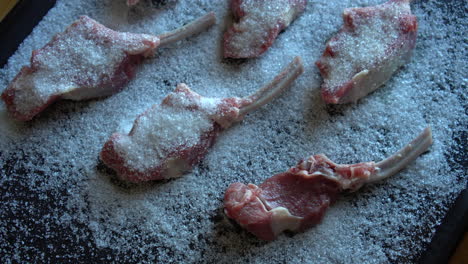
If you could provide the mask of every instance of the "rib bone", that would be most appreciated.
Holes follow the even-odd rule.
[[[180,40],[199,33],[212,25],[216,23],[216,18],[214,12],[211,12],[199,18],[182,27],[181,27],[170,32],[165,33],[158,36],[160,40],[160,45],[166,45]]]
[[[404,168],[413,161],[419,156],[426,151],[433,142],[432,137],[432,133],[430,127],[426,127],[420,135],[397,152],[391,156],[377,163],[376,166],[378,168],[374,174],[367,179],[367,183],[376,182],[391,176],[395,174]]]
[[[250,96],[243,98],[250,103],[246,105],[241,107],[239,113],[242,116],[260,107],[269,102],[279,94],[291,84],[299,75],[303,73],[303,69],[302,62],[300,57],[295,57],[293,61],[279,74],[269,83]]]

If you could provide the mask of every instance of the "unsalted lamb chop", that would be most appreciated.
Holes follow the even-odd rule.
[[[381,5],[370,7],[345,9],[343,15],[344,25],[338,33],[327,42],[325,51],[320,59],[316,63],[324,80],[321,90],[323,99],[326,103],[337,104],[354,102],[383,85],[393,74],[396,70],[409,61],[416,42],[417,30],[417,18],[411,14],[410,0],[391,0]]]
[[[251,184],[233,183],[227,189],[224,198],[225,214],[259,238],[266,240],[273,240],[282,232],[286,230],[295,231],[302,231],[319,223],[328,207],[335,202],[340,192],[347,190],[355,191],[365,184],[379,181],[397,173],[420,155],[427,150],[432,143],[432,137],[430,128],[426,128],[419,136],[399,151],[390,157],[377,163],[373,162],[367,162],[349,165],[336,164],[322,154],[312,156],[305,160],[300,161],[295,167],[290,168],[287,172],[276,175],[268,179],[258,186]]]
[[[99,97],[107,96],[117,92],[134,76],[135,66],[144,58],[154,54],[155,49],[159,46],[171,43],[204,30],[215,22],[215,17],[212,12],[187,25],[168,33],[157,36],[145,34],[138,34],[118,32],[105,27],[87,16],[82,16],[63,32],[58,34],[47,44],[43,48],[33,51],[30,66],[24,66],[7,88],[2,94],[2,98],[13,117],[19,120],[26,121],[31,119],[56,100],[61,99],[81,100]]]
[[[250,96],[242,98],[233,97],[224,99],[203,97],[189,89],[185,84],[179,84],[174,92],[168,95],[160,105],[156,105],[139,116],[135,121],[133,127],[128,135],[117,133],[113,134],[105,144],[100,155],[102,161],[109,167],[116,171],[120,179],[132,182],[139,182],[179,177],[202,159],[214,142],[219,132],[239,121],[248,113],[267,103],[289,86],[304,71],[300,58],[296,57],[287,67],[268,84]]]
[[[258,57],[270,47],[280,32],[289,26],[292,21],[301,13],[303,12],[306,6],[306,0],[231,0],[231,7],[235,22],[224,34],[224,57],[228,58],[247,58]]]

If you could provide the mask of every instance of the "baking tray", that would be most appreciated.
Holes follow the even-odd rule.
[[[7,214],[2,214],[2,227],[5,228],[5,223],[9,224],[7,232],[0,240],[1,250],[4,260],[12,259],[15,254],[24,260],[35,261],[39,255],[42,260],[65,262],[99,262],[113,260],[132,260],[125,257],[127,253],[112,249],[98,247],[88,227],[78,222],[71,222],[70,227],[62,226],[55,226],[52,221],[49,226],[47,222],[36,223],[34,214],[46,215],[51,207],[61,208],[65,211],[71,211],[56,197],[60,197],[60,193],[31,194],[27,184],[20,178],[13,181],[3,182],[1,193],[2,200],[7,206],[17,202],[25,203],[34,209],[20,215],[13,211],[3,210]],[[437,231],[430,241],[424,242],[425,250],[397,259],[390,260],[394,262],[446,263],[467,227],[468,219],[468,194],[466,188],[459,195],[453,204],[447,205],[450,209],[437,227]],[[32,1],[22,0],[0,25],[0,39],[2,39],[2,49],[0,55],[0,66],[3,66],[22,41],[32,30],[46,12],[54,5],[56,1]],[[453,135],[453,151],[446,154],[452,168],[466,171],[467,165],[467,133],[465,129]],[[466,8],[455,1],[446,1],[440,4],[440,8],[446,9],[447,13],[460,18],[459,23],[466,25]],[[14,171],[17,175],[22,172],[17,165],[29,163],[24,159],[16,159],[12,158],[9,163],[4,164],[0,172],[6,175]],[[26,236],[23,231],[15,230],[15,221],[21,221],[27,226],[31,227]],[[77,228],[84,236],[77,240],[72,238]],[[220,213],[213,216],[213,221],[218,221],[223,217]],[[30,249],[24,252],[20,248],[25,243],[29,245]],[[29,173],[25,167],[23,173]],[[57,190],[57,192],[66,192],[66,190]],[[417,1],[415,5],[422,4]],[[0,155],[6,155],[3,151]],[[424,236],[428,234],[416,234]],[[47,233],[52,234],[47,237]]]

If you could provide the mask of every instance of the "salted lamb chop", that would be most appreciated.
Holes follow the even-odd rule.
[[[321,89],[323,99],[326,103],[335,104],[354,102],[383,85],[393,74],[399,68],[409,61],[416,42],[417,30],[417,18],[411,14],[410,0],[391,0],[383,4],[371,7],[345,9],[343,16],[344,24],[341,30],[327,42],[325,51],[320,59],[316,63],[324,80]]]
[[[172,178],[181,176],[188,171],[204,157],[209,147],[213,145],[219,133],[233,124],[243,119],[245,115],[270,101],[288,87],[304,71],[300,58],[296,57],[287,67],[268,84],[253,94],[247,97],[215,98],[202,97],[184,84],[179,84],[173,93],[169,94],[160,105],[156,105],[137,117],[129,134],[114,133],[105,144],[100,154],[101,161],[116,172],[120,179],[132,182],[139,182]]]
[[[224,34],[224,58],[249,58],[258,57],[270,47],[280,32],[289,26],[292,21],[301,13],[303,12],[306,6],[306,0],[231,0],[231,7],[235,22]]]
[[[170,32],[158,36],[118,32],[105,27],[87,16],[82,16],[63,32],[58,34],[47,44],[43,48],[33,51],[30,66],[24,66],[7,88],[2,94],[2,98],[5,102],[8,110],[14,118],[24,121],[30,120],[53,102],[60,99],[81,100],[106,96],[116,93],[135,75],[135,67],[143,58],[153,55],[155,50],[159,46],[171,43],[204,30],[215,22],[215,17],[213,13],[209,13],[185,26]]]
[[[232,183],[226,191],[224,198],[225,214],[250,232],[259,238],[265,240],[273,240],[282,232],[286,230],[295,231],[302,231],[319,223],[328,207],[335,202],[340,192],[348,190],[355,191],[365,184],[382,180],[398,172],[428,149],[432,142],[431,128],[426,128],[419,136],[399,151],[390,157],[377,163],[373,162],[367,162],[355,164],[336,164],[322,154],[312,156],[305,160],[300,161],[295,167],[290,168],[287,172],[276,175],[268,179],[258,186],[252,184]]]

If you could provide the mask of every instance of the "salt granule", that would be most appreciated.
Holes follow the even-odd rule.
[[[418,38],[411,62],[397,72],[386,85],[353,105],[325,106],[320,95],[321,79],[314,63],[320,57],[326,42],[342,25],[341,14],[345,8],[381,4],[378,0],[343,0],[339,1],[309,1],[307,8],[260,58],[246,61],[223,61],[221,45],[225,27],[221,21],[204,33],[166,47],[136,70],[136,76],[122,92],[104,99],[79,102],[58,102],[29,123],[14,122],[6,113],[4,104],[0,104],[0,182],[2,205],[0,209],[0,259],[1,263],[30,262],[220,263],[308,263],[414,263],[426,247],[449,207],[467,183],[467,175],[461,166],[466,138],[466,59],[464,1],[414,1],[411,7],[419,22]],[[302,56],[306,70],[288,91],[221,135],[202,163],[184,177],[160,183],[130,184],[119,181],[99,162],[98,156],[103,144],[114,131],[127,128],[137,115],[159,102],[180,83],[184,82],[201,94],[223,97],[248,95],[277,74],[294,56]],[[429,151],[396,176],[341,198],[328,212],[320,224],[304,233],[281,236],[270,244],[260,241],[227,219],[222,210],[222,196],[231,182],[248,182],[259,184],[272,175],[285,171],[299,160],[315,153],[323,153],[340,163],[382,159],[396,151],[428,124],[434,132],[434,143]],[[218,18],[226,18],[230,12],[227,1],[180,1],[154,9],[142,2],[129,10],[124,1],[103,0],[59,1],[24,41],[0,73],[0,90],[5,89],[23,65],[28,65],[32,50],[43,46],[81,15],[87,15],[116,30],[139,33],[165,32],[212,10]]]

